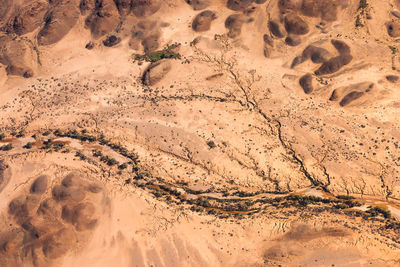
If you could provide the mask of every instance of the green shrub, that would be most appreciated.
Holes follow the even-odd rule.
[[[124,163],[120,165],[117,167],[121,170],[126,169],[128,167],[128,163]]]
[[[178,53],[171,51],[179,46],[179,44],[171,44],[173,45],[168,45],[165,49],[153,52],[148,53],[143,55],[135,54],[134,59],[139,61],[156,62],[163,59],[180,59],[181,55]]]
[[[359,8],[358,9],[362,10],[368,7],[368,5],[367,0],[360,0],[359,4]]]
[[[26,149],[31,149],[33,145],[33,143],[31,142],[29,142],[22,147]]]
[[[52,133],[48,130],[47,130],[41,135],[46,136],[47,136],[51,134]]]
[[[55,143],[54,145],[53,143],[54,150],[57,152],[62,149],[65,145],[65,143]]]
[[[93,150],[93,156],[95,157],[99,157],[103,156],[102,152],[99,150]]]
[[[208,141],[207,144],[208,145],[210,149],[212,149],[216,147],[216,145],[214,141]]]
[[[1,151],[8,151],[12,150],[13,146],[11,143],[6,145],[5,145],[1,147],[0,148]]]
[[[384,218],[388,219],[391,218],[391,212],[388,210],[387,210],[377,206],[372,208],[367,211],[366,211],[371,217],[375,217],[379,215],[380,213]]]
[[[77,151],[75,155],[75,156],[80,158],[82,160],[86,160],[87,158],[82,152],[78,151]]]
[[[24,130],[20,130],[16,135],[17,138],[20,138],[25,136],[25,131]]]

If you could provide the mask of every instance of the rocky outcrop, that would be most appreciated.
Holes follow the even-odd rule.
[[[45,17],[45,23],[38,35],[38,45],[50,45],[56,43],[62,39],[75,25],[79,17],[79,9],[76,1],[72,0],[68,0],[64,1],[61,1],[55,4],[51,8],[47,13]]]
[[[207,10],[198,14],[193,21],[192,26],[193,30],[197,32],[200,32],[207,31],[210,29],[212,21],[216,19],[217,17],[214,11]]]
[[[23,40],[19,39],[13,39],[8,36],[0,36],[0,63],[6,65],[6,70],[8,75],[15,75],[24,77],[28,78],[33,76],[33,71],[32,66],[34,61],[33,58],[33,53],[31,48],[27,42]]]
[[[136,17],[144,17],[152,15],[158,11],[160,9],[161,5],[161,1],[159,0],[132,0],[132,11]]]
[[[171,69],[171,65],[169,61],[167,60],[162,60],[151,64],[150,65],[145,71],[142,77],[142,82],[144,85],[151,86],[155,85],[163,79]]]
[[[118,10],[113,0],[97,0],[94,8],[92,12],[87,18],[85,22],[86,26],[90,29],[92,36],[97,39],[113,31],[117,26],[119,22],[120,18]]]
[[[33,1],[27,1],[23,5],[16,8],[11,16],[8,20],[7,24],[5,25],[4,30],[9,33],[14,33],[20,35],[22,35],[33,31],[42,25],[44,16],[47,11],[49,6],[48,1],[44,0],[37,0]],[[1,17],[1,10],[0,15]]]

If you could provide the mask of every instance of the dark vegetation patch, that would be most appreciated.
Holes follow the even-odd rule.
[[[179,48],[180,44],[175,44],[169,45],[165,48],[162,50],[147,53],[143,55],[135,54],[134,56],[134,60],[141,61],[145,61],[154,63],[163,59],[180,59],[181,55],[177,52],[174,51],[178,48]]]

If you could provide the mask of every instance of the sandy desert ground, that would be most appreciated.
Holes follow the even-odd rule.
[[[0,266],[342,266],[400,266],[400,53],[400,0],[35,0],[24,1],[0,0]]]

